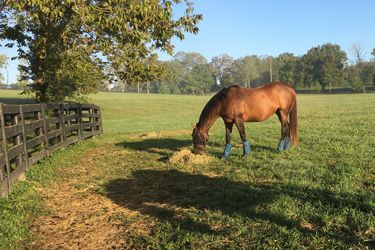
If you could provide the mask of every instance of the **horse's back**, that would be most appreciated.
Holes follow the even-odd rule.
[[[294,90],[290,85],[283,82],[272,82],[274,83],[269,83],[259,87],[255,88],[248,88],[242,87],[238,85],[232,85],[222,90],[222,94],[221,95],[228,99],[235,98],[240,101],[242,98],[249,99],[253,98],[257,99],[259,98],[266,99],[270,98],[276,100],[280,98],[288,98],[297,96]]]
[[[222,111],[222,115],[225,120],[229,120],[239,118],[248,121],[262,121],[267,119],[275,113],[279,109],[289,109],[291,105],[293,105],[296,95],[294,90],[287,84],[280,82],[276,82],[274,83],[270,83],[260,87],[254,88],[246,88],[235,85],[228,87],[222,91],[221,98],[223,102]]]

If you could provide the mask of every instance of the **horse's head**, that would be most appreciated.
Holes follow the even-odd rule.
[[[195,125],[191,124],[193,125],[193,130],[192,134],[194,147],[193,149],[193,153],[196,154],[204,154],[205,152],[205,148],[208,142],[208,133],[203,133],[195,123]]]

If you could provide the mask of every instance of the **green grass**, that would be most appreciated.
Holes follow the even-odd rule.
[[[228,162],[219,158],[224,146],[224,124],[219,119],[210,131],[210,142],[207,153],[215,158],[208,164],[171,164],[167,160],[171,155],[182,148],[191,147],[191,134],[182,132],[166,133],[160,138],[138,138],[135,134],[147,131],[182,131],[191,129],[190,122],[197,122],[201,109],[208,100],[209,96],[185,96],[102,93],[90,96],[90,101],[102,106],[105,135],[95,141],[76,146],[51,158],[56,163],[50,172],[43,172],[51,166],[49,160],[36,168],[41,177],[35,179],[33,174],[29,174],[29,181],[21,183],[9,200],[2,200],[0,204],[1,214],[0,233],[7,228],[19,232],[13,237],[8,233],[2,246],[15,246],[27,241],[30,236],[23,221],[32,220],[39,212],[40,203],[34,188],[46,179],[60,181],[53,176],[53,168],[66,168],[67,159],[74,159],[89,147],[101,147],[118,154],[116,158],[104,155],[95,159],[91,167],[101,173],[101,179],[91,180],[96,192],[110,199],[115,203],[130,210],[139,212],[139,216],[129,216],[125,214],[112,214],[108,219],[123,225],[114,239],[122,240],[130,247],[136,249],[223,249],[230,248],[292,249],[314,248],[364,249],[375,247],[375,132],[374,94],[328,95],[298,95],[299,147],[282,153],[275,152],[281,128],[276,117],[262,123],[246,123],[247,134],[252,144],[252,154],[246,158],[240,157],[242,150],[238,133],[234,129],[233,141],[236,145]]]

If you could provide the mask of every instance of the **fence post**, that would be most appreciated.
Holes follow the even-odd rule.
[[[91,133],[94,133],[96,129],[96,122],[95,113],[95,109],[92,105],[89,110],[89,112],[91,115],[90,122],[92,125],[91,129]]]
[[[82,105],[83,104],[79,103],[78,108],[78,118],[79,128],[78,132],[79,130],[78,134],[79,132],[78,138],[79,136],[79,141],[82,141],[83,139],[83,131],[82,116]]]
[[[45,144],[44,146],[46,151],[47,151],[47,156],[49,156],[50,155],[49,148],[48,131],[48,128],[49,124],[47,122],[47,117],[45,108],[46,108],[45,104],[40,104],[41,106],[41,110],[43,122],[43,125]]]
[[[16,125],[20,124],[19,121],[19,120],[21,113],[21,106],[19,106],[19,110],[18,114],[15,114],[12,118],[12,125]],[[13,142],[14,146],[21,144],[21,136],[22,135],[18,134],[14,137],[13,138]],[[16,167],[20,167],[22,164],[22,153],[15,158]]]
[[[5,162],[7,178],[8,185],[8,189],[9,190],[5,191],[6,198],[10,192],[12,187],[11,178],[10,164],[9,162],[8,151],[7,140],[5,132],[5,120],[3,112],[3,104],[0,104],[0,121],[1,131],[3,140],[3,146]]]
[[[99,116],[98,120],[99,118],[100,130],[100,134],[104,133],[103,132],[102,118],[102,114],[101,107],[98,107],[99,112]]]
[[[21,118],[22,134],[23,145],[25,161],[26,166],[25,167],[27,172],[29,169],[29,158],[27,144],[27,140],[25,126],[24,114],[23,110],[23,106],[21,104],[20,107],[20,114]]]
[[[60,125],[63,133],[60,137],[61,142],[65,141],[66,137],[65,123],[64,114],[64,105],[62,102],[60,105],[59,111]]]

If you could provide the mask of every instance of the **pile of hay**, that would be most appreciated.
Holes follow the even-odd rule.
[[[143,139],[158,138],[159,136],[155,131],[151,131],[149,132],[145,132],[138,135],[139,138]]]
[[[169,162],[173,164],[180,163],[185,163],[200,164],[204,164],[209,163],[212,159],[212,157],[207,155],[197,155],[192,153],[191,150],[187,149],[184,149],[180,151],[175,153],[170,157]]]

